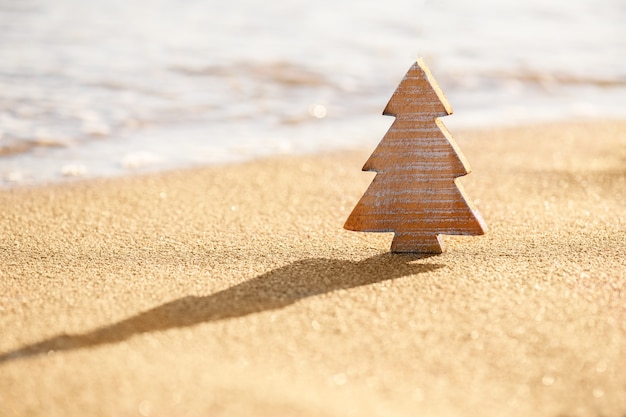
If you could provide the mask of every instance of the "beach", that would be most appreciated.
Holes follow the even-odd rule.
[[[473,170],[460,181],[490,228],[483,237],[444,236],[446,251],[438,256],[390,255],[391,234],[349,232],[341,226],[375,174],[360,171],[373,147],[311,155],[270,157],[249,162],[149,174],[0,190],[0,415],[5,416],[417,416],[626,416],[626,185],[626,121],[606,121],[553,123],[452,132]]]

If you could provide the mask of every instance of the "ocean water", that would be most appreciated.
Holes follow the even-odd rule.
[[[622,0],[488,0],[388,1],[322,0],[279,0],[268,2],[245,0],[0,0],[0,186],[15,186],[231,162],[273,154],[314,152],[376,145],[394,119],[380,115],[386,103],[415,58],[423,56],[456,112],[443,120],[452,132],[465,127],[518,124],[549,120],[626,117],[626,3]]]

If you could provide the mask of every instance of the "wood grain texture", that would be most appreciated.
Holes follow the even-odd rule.
[[[394,115],[396,119],[364,166],[363,171],[376,171],[377,175],[346,221],[344,228],[355,231],[395,233],[391,248],[391,252],[441,253],[443,249],[441,234],[482,235],[486,229],[485,222],[455,179],[470,172],[469,165],[448,131],[438,118],[452,113],[452,109],[421,58],[411,67],[386,106],[383,115]]]

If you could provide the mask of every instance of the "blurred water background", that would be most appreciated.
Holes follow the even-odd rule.
[[[380,114],[403,75],[418,56],[423,56],[456,112],[443,121],[452,132],[466,127],[531,123],[548,120],[626,117],[626,2],[622,0],[440,0],[434,1],[277,0],[261,2],[253,0],[0,0],[0,186],[28,184],[229,162],[278,153],[317,152],[340,148],[376,146],[394,119]]]

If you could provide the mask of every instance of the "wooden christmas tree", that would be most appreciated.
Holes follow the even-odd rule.
[[[450,134],[438,118],[452,114],[452,109],[421,58],[411,67],[391,98],[383,113],[397,118],[362,169],[366,171],[376,171],[377,175],[348,218],[344,227],[349,230],[372,232],[395,232],[391,247],[391,252],[441,253],[443,249],[439,234],[482,235],[486,229],[484,220],[466,197],[462,188],[454,179],[470,172],[469,166]]]

